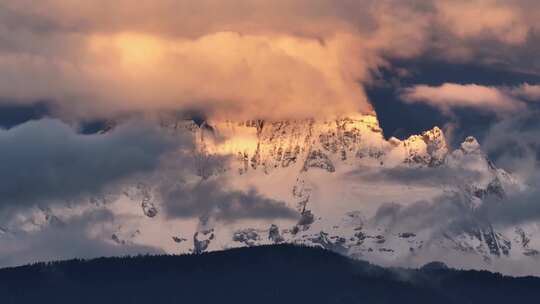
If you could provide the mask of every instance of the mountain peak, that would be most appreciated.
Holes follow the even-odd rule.
[[[442,162],[445,157],[448,153],[449,150],[445,136],[443,132],[439,127],[435,126],[433,129],[423,132],[422,137],[426,143],[427,147],[427,151],[432,157],[434,159],[439,162]]]
[[[443,163],[445,158],[449,151],[445,136],[442,130],[437,126],[432,129],[424,132],[420,135],[413,135],[401,143],[406,150],[407,156],[405,162],[411,164],[427,165],[432,166],[437,166]],[[396,146],[397,140],[394,138],[389,140],[390,144]]]
[[[481,149],[480,145],[475,137],[471,136],[468,136],[461,145],[461,147],[460,147],[463,152],[467,154],[477,153],[481,151]]]

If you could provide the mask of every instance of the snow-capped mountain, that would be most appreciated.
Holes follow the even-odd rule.
[[[354,114],[346,117],[324,120],[252,121],[238,122],[227,121],[198,123],[169,116],[160,117],[160,125],[171,134],[192,137],[196,145],[191,154],[196,173],[171,182],[197,186],[225,180],[227,189],[249,193],[255,189],[263,197],[286,204],[297,216],[242,218],[231,220],[220,220],[211,212],[197,216],[171,216],[167,214],[167,204],[156,179],[142,180],[116,194],[92,199],[76,208],[67,206],[52,210],[40,210],[19,218],[0,230],[0,237],[10,237],[10,231],[37,229],[54,221],[61,222],[88,209],[106,209],[114,215],[113,220],[89,232],[96,238],[103,238],[119,246],[134,244],[160,248],[170,253],[199,252],[235,247],[287,242],[320,246],[348,255],[387,265],[416,266],[439,259],[454,267],[484,268],[506,272],[508,263],[525,259],[535,262],[540,256],[540,240],[536,223],[518,227],[498,226],[482,217],[480,212],[485,205],[506,203],[507,194],[525,188],[518,179],[493,164],[482,151],[475,138],[469,137],[453,152],[448,145],[442,130],[437,127],[404,140],[393,138],[386,140],[375,116]],[[540,267],[535,268],[517,269],[520,274],[540,273]],[[185,198],[176,197],[180,203]]]

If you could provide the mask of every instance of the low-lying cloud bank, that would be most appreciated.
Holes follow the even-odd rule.
[[[174,218],[184,218],[197,217],[203,219],[210,219],[218,221],[225,221],[229,222],[241,219],[299,219],[299,212],[290,208],[283,202],[267,198],[262,195],[254,188],[246,192],[236,190],[226,191],[226,184],[223,180],[217,179],[218,180],[206,181],[195,185],[170,183],[161,187],[160,192],[164,197],[165,209],[167,216]]]
[[[98,210],[84,213],[66,220],[60,224],[45,226],[40,231],[20,232],[13,236],[2,238],[0,250],[0,267],[16,266],[41,261],[53,261],[79,258],[92,258],[106,256],[116,256],[133,255],[145,253],[150,254],[161,254],[166,253],[161,249],[148,246],[133,244],[125,244],[118,246],[107,241],[114,232],[113,217],[111,213],[104,210]],[[88,233],[93,230],[93,234]]]
[[[474,180],[479,178],[478,172],[461,168],[435,167],[419,168],[401,166],[403,167],[387,168],[372,170],[362,167],[347,173],[345,177],[359,179],[365,182],[386,182],[413,186],[432,187],[436,186],[439,187],[454,186],[465,180]]]
[[[427,230],[436,235],[442,233],[461,233],[465,231],[474,231],[474,229],[490,227],[500,228],[517,227],[535,222],[540,219],[540,206],[538,199],[540,192],[540,184],[536,183],[533,187],[524,192],[513,193],[502,199],[491,197],[486,198],[478,208],[473,208],[468,197],[458,193],[449,193],[438,196],[431,200],[422,200],[406,206],[395,203],[387,203],[380,207],[372,220],[378,224],[383,224],[390,229],[410,231],[418,231]]]

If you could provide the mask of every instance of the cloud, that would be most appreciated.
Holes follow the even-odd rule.
[[[513,95],[524,98],[528,100],[536,101],[540,101],[540,85],[533,85],[526,83],[522,84],[522,85],[512,89],[511,92]]]
[[[512,52],[487,54],[475,41],[488,40],[500,45],[515,47],[528,47],[536,26],[538,2],[525,0],[511,1],[493,1],[365,0],[338,2],[327,0],[278,0],[274,1],[214,0],[173,0],[114,1],[97,0],[92,2],[55,0],[40,1],[8,0],[0,3],[0,70],[0,97],[19,103],[29,103],[39,100],[53,101],[62,116],[104,116],[133,111],[176,110],[202,110],[213,116],[253,118],[281,118],[337,115],[353,111],[367,112],[372,110],[362,85],[371,82],[371,72],[388,64],[387,58],[411,58],[434,52],[445,58],[476,61],[481,54],[499,62],[512,59]]]
[[[439,86],[417,85],[413,87],[404,89],[401,96],[404,101],[410,103],[425,103],[435,107],[446,113],[450,113],[453,108],[473,108],[482,111],[489,112],[493,112],[500,115],[512,113],[526,108],[525,103],[512,96],[500,88],[473,84],[464,85],[451,83],[446,83]]]
[[[0,237],[1,244],[0,251],[0,267],[16,266],[41,261],[49,261],[78,258],[92,258],[104,256],[117,256],[141,254],[164,254],[163,250],[154,247],[132,244],[126,244],[119,246],[105,240],[110,240],[113,230],[107,228],[112,220],[113,215],[105,210],[93,210],[65,220],[62,224],[44,226],[40,231],[28,232],[19,231],[15,235]],[[100,227],[99,234],[92,236],[88,231],[96,228]]]
[[[474,180],[478,178],[479,173],[474,171],[469,171],[465,169],[459,169],[447,167],[437,167],[419,168],[403,167],[399,166],[392,168],[386,168],[375,170],[369,170],[369,168],[362,168],[348,172],[345,176],[347,179],[354,178],[360,179],[364,182],[386,182],[407,185],[434,187],[454,186],[463,183],[464,180]]]
[[[176,142],[143,123],[121,125],[109,133],[97,135],[79,135],[69,126],[57,120],[44,119],[25,123],[9,130],[0,130],[0,201],[0,208],[18,208],[78,198],[82,196],[95,194],[124,179],[139,174],[150,172],[158,167],[162,156],[183,144],[181,138]]]
[[[522,192],[512,194],[509,198],[504,201],[489,201],[485,202],[477,212],[481,217],[489,220],[489,222],[495,225],[512,226],[521,225],[540,220],[540,204],[538,200],[540,196],[540,185],[539,181],[536,181],[532,188]]]
[[[525,189],[508,193],[508,197],[503,201],[486,201],[477,212],[495,224],[508,225],[517,225],[540,220],[540,204],[538,199],[540,195],[540,177],[538,173],[540,168],[540,123],[538,119],[540,114],[536,108],[529,111],[504,119],[491,127],[484,140],[484,148],[496,161],[500,165],[520,179],[522,183],[526,185]]]
[[[203,110],[215,116],[276,117],[306,117],[372,110],[358,81],[366,78],[367,68],[361,51],[356,52],[361,40],[340,26],[319,32],[291,35],[296,18],[289,12],[285,18],[293,28],[278,30],[279,5],[268,5],[261,1],[250,3],[243,1],[203,1],[197,4],[187,1],[174,2],[162,0],[136,4],[122,0],[111,4],[84,4],[84,13],[64,1],[49,1],[45,4],[11,3],[3,4],[11,14],[25,17],[17,21],[7,17],[2,20],[19,30],[22,36],[16,37],[10,32],[1,33],[9,50],[0,54],[0,66],[10,77],[0,77],[0,96],[7,96],[20,102],[44,99],[56,101],[64,115],[104,115],[110,112],[143,111],[169,109],[190,109]],[[242,12],[267,8],[260,25],[240,22]],[[118,13],[118,22],[103,17],[103,7]],[[303,0],[297,4],[281,1],[283,9],[306,6]],[[34,49],[30,41],[40,41],[45,48]],[[359,57],[346,63],[343,58],[349,58],[355,52]],[[205,12],[220,10],[219,17]],[[49,13],[51,9],[59,14],[52,17]],[[37,25],[44,25],[45,30],[38,31]],[[29,84],[29,74],[34,75]],[[313,106],[306,106],[307,100]]]
[[[403,231],[420,231],[428,229],[435,234],[443,232],[461,232],[464,228],[468,228],[471,223],[475,223],[471,211],[470,204],[466,196],[456,193],[449,193],[438,196],[431,200],[425,200],[416,202],[405,206],[397,203],[391,203],[383,204],[377,211],[372,220],[375,224],[382,224],[391,229],[395,229]]]
[[[299,213],[295,210],[290,208],[283,202],[267,198],[258,193],[256,189],[252,188],[246,192],[237,190],[227,190],[227,184],[222,179],[213,179],[194,184],[184,183],[179,183],[163,185],[160,189],[166,211],[168,217],[175,218],[188,218],[192,217],[207,218],[220,221],[232,221],[240,219],[276,219],[281,218],[298,219]]]
[[[439,196],[429,201],[419,201],[406,206],[394,203],[385,204],[378,209],[373,219],[375,223],[385,224],[387,227],[415,231],[429,229],[434,232],[454,232],[461,233],[475,227],[486,225],[492,225],[497,228],[513,227],[538,221],[540,217],[540,206],[538,199],[540,192],[540,184],[537,180],[534,186],[524,191],[511,193],[503,200],[492,197],[487,197],[478,208],[473,208],[467,196],[457,194],[447,194]]]
[[[462,38],[477,38],[482,36],[498,40],[511,44],[517,44],[525,42],[531,26],[523,19],[525,14],[524,7],[520,6],[518,1],[517,5],[508,1],[482,0],[473,1],[461,0],[454,1],[435,1],[435,5],[438,11],[439,18],[444,25],[448,28],[450,32]]]
[[[509,193],[503,200],[493,197],[486,197],[479,207],[474,208],[468,196],[464,194],[454,193],[446,193],[429,200],[418,201],[407,205],[403,205],[396,203],[387,203],[382,205],[371,220],[375,223],[393,229],[404,231],[419,231],[426,230],[435,235],[441,233],[461,233],[491,225],[497,229],[519,226],[538,221],[540,217],[540,205],[538,201],[540,184],[536,183],[533,187],[525,191]]]
[[[281,117],[307,117],[319,115],[321,111],[328,115],[358,111],[367,112],[371,110],[363,91],[356,81],[365,77],[366,68],[353,63],[354,69],[343,63],[342,58],[347,57],[348,45],[356,43],[353,37],[341,36],[325,40],[324,44],[315,39],[273,35],[244,35],[233,32],[217,32],[192,40],[181,38],[165,38],[139,33],[97,34],[86,37],[79,43],[87,46],[81,53],[76,62],[60,61],[17,54],[0,61],[1,70],[9,72],[0,77],[0,94],[24,102],[40,98],[60,102],[60,110],[72,115],[103,115],[107,111],[117,112],[189,109],[202,110],[210,115],[230,117],[235,116],[273,117],[277,111]],[[29,73],[33,75],[32,84],[27,84]],[[306,107],[308,99],[312,106]],[[50,75],[56,75],[55,79],[51,79]]]
[[[538,109],[531,109],[530,111],[509,117],[491,126],[483,141],[483,148],[496,162],[509,171],[521,176],[526,180],[534,177],[539,166],[540,156],[540,122],[538,119],[540,113]]]

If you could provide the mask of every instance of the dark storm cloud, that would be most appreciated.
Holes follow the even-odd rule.
[[[227,184],[222,180],[207,180],[194,185],[190,185],[183,183],[162,186],[160,190],[164,201],[167,214],[170,217],[176,217],[185,218],[194,217],[211,218],[223,221],[232,221],[242,219],[255,219],[298,218],[298,212],[290,208],[283,202],[267,198],[260,194],[255,189],[251,189],[246,192],[242,191],[229,190],[225,190]]]
[[[0,130],[0,208],[29,206],[37,203],[58,200],[73,199],[85,194],[96,194],[106,186],[133,175],[151,171],[157,167],[161,156],[178,145],[151,127],[131,124],[120,126],[109,133],[100,135],[79,135],[69,126],[57,120],[42,120],[29,122],[9,130]]]

